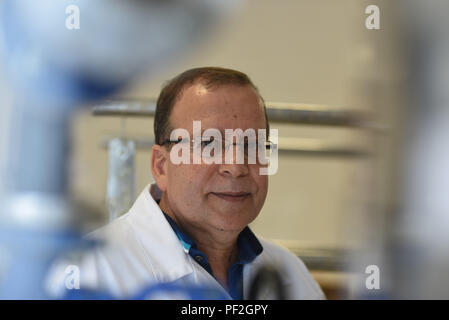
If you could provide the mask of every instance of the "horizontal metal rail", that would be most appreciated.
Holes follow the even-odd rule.
[[[376,123],[374,114],[362,111],[338,109],[323,105],[270,102],[266,102],[267,114],[270,121],[275,122],[298,124],[303,124],[333,126],[361,128],[377,130],[385,129],[378,123]],[[105,101],[93,106],[92,113],[96,116],[144,117],[150,117],[154,116],[157,101],[149,99],[150,100],[121,100]]]

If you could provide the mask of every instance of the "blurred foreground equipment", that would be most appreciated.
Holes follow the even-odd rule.
[[[360,283],[357,298],[432,299],[449,299],[449,187],[449,2],[444,0],[402,0],[394,2],[392,7],[398,35],[399,48],[405,71],[403,95],[406,101],[395,126],[398,137],[396,147],[399,156],[392,160],[395,170],[393,174],[394,194],[386,212],[376,212],[361,228],[378,232],[377,240],[371,237],[364,254],[352,258],[359,271],[364,270],[369,264],[379,268],[380,287],[370,290],[365,281],[366,273]],[[385,214],[385,220],[375,222],[375,216]]]
[[[66,170],[70,148],[69,137],[70,117],[73,109],[88,100],[102,98],[120,89],[144,70],[154,71],[183,49],[194,44],[201,35],[233,8],[235,1],[225,0],[195,0],[191,1],[169,0],[134,0],[120,1],[98,0],[78,0],[74,2],[66,0],[5,0],[1,2],[0,21],[1,38],[11,82],[15,90],[16,103],[13,109],[8,149],[0,154],[7,157],[7,169],[1,180],[2,185],[0,220],[0,298],[23,299],[48,297],[42,287],[48,265],[57,254],[78,243],[74,220],[78,215],[67,199],[67,177]],[[68,29],[65,24],[67,7],[75,5],[78,9],[80,18],[79,29]]]
[[[398,201],[398,214],[391,221],[388,249],[385,260],[390,262],[392,295],[396,298],[419,299],[449,299],[449,143],[449,2],[442,0],[423,1],[413,0],[411,1],[400,1],[406,46],[404,51],[409,53],[408,65],[409,69],[408,95],[407,121],[405,135],[404,152],[401,161],[402,174],[399,178],[401,190]]]

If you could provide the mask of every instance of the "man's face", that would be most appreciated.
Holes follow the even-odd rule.
[[[265,201],[268,185],[268,176],[259,174],[260,164],[236,164],[235,157],[237,147],[234,151],[234,164],[203,164],[172,164],[168,158],[167,177],[167,198],[171,209],[182,223],[191,225],[199,229],[229,231],[240,231],[257,217]],[[180,128],[187,129],[192,139],[193,127],[193,121],[201,121],[201,132],[209,128],[214,128],[220,131],[224,140],[225,134],[225,129],[254,129],[257,135],[257,129],[265,129],[265,119],[263,107],[256,91],[251,86],[241,86],[227,85],[209,89],[198,83],[184,89],[181,98],[176,102],[170,117],[170,124],[173,129]]]

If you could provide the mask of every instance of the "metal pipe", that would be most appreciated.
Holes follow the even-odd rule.
[[[266,103],[268,117],[270,121],[285,123],[335,126],[360,128],[376,130],[384,130],[385,128],[375,121],[375,116],[367,112],[352,110],[337,109],[323,105],[271,102]],[[147,117],[155,116],[156,102],[153,98],[148,100],[110,100],[93,106],[92,113],[95,116]]]
[[[133,140],[116,138],[108,141],[109,159],[107,190],[107,201],[109,212],[109,217],[111,221],[128,211],[135,199],[135,161],[136,145]]]

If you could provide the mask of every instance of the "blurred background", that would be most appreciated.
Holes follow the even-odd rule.
[[[392,226],[400,225],[398,217],[409,202],[404,185],[413,184],[420,185],[421,180],[402,180],[403,172],[407,166],[408,154],[404,149],[410,110],[427,113],[418,107],[411,108],[409,102],[414,93],[426,100],[430,94],[418,92],[414,81],[428,66],[418,62],[433,57],[426,51],[414,51],[421,44],[429,50],[435,48],[421,41],[428,38],[426,31],[434,12],[444,12],[447,7],[444,2],[434,1],[434,5],[420,6],[416,1],[346,0],[249,0],[243,2],[212,31],[204,35],[189,49],[177,54],[170,63],[145,74],[109,96],[83,104],[84,108],[77,108],[70,122],[71,152],[69,158],[68,195],[83,207],[84,231],[89,231],[108,222],[111,208],[108,196],[108,177],[112,174],[109,142],[113,137],[138,141],[131,157],[135,188],[134,198],[151,180],[149,142],[153,138],[153,119],[151,113],[112,115],[102,111],[105,107],[140,108],[151,110],[152,101],[156,99],[163,83],[186,69],[202,66],[216,66],[237,69],[249,75],[269,105],[286,103],[287,109],[322,111],[321,116],[329,121],[283,121],[281,116],[271,121],[270,126],[279,130],[279,168],[277,173],[269,178],[269,193],[263,210],[251,227],[260,236],[274,240],[290,249],[303,259],[330,299],[393,297],[391,275],[401,271],[395,259],[399,245],[415,237],[405,232],[398,235]],[[14,94],[5,71],[0,73],[1,130],[5,130],[0,136],[5,140]],[[381,290],[368,290],[365,285],[368,265],[380,266],[381,273]],[[367,29],[365,8],[374,4],[380,9],[380,29]],[[449,83],[448,74],[443,72],[437,83]],[[422,20],[414,24],[416,12],[422,13]],[[152,41],[142,32],[140,41]],[[6,70],[3,58],[0,62],[0,70]],[[331,121],[339,116],[348,121]],[[125,49],[133,52],[133,46]],[[434,39],[438,44],[445,41]]]

